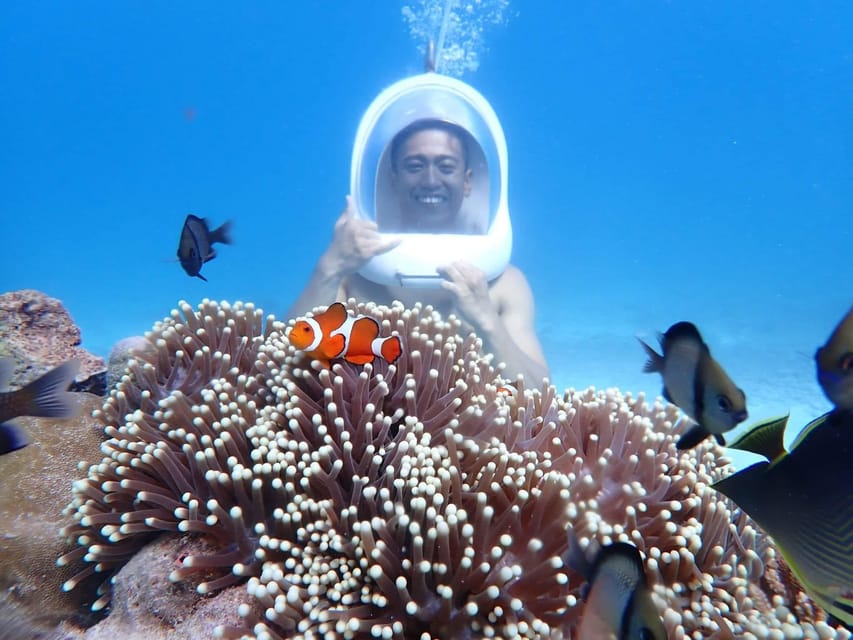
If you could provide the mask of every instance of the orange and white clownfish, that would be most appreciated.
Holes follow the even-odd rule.
[[[291,344],[322,363],[328,369],[331,360],[341,358],[353,364],[364,364],[373,362],[375,357],[380,357],[386,360],[389,364],[395,362],[402,352],[402,345],[399,336],[379,337],[380,327],[376,320],[367,316],[350,316],[342,303],[336,301],[324,312],[297,320],[287,336]]]
[[[497,394],[504,397],[508,401],[516,401],[519,393],[518,387],[516,382],[504,382],[496,387]]]

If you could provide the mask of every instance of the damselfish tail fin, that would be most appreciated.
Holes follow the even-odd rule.
[[[232,244],[231,230],[232,226],[232,221],[227,221],[217,228],[210,232],[209,238],[210,244],[217,243]]]
[[[75,395],[66,391],[80,370],[80,361],[73,359],[54,368],[16,392],[20,396],[15,400],[19,400],[22,404],[16,407],[19,415],[38,417],[68,418],[76,416],[79,410]]]

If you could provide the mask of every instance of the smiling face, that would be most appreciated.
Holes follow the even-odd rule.
[[[397,195],[405,226],[413,231],[428,232],[451,232],[464,198],[470,194],[472,171],[468,169],[464,145],[461,139],[449,130],[437,127],[417,130],[400,142],[393,168],[393,184]]]

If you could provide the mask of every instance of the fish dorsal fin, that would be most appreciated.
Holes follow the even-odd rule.
[[[637,337],[637,339],[649,358],[643,368],[643,372],[647,373],[658,372],[662,372],[664,364],[664,357],[656,351],[641,338]]]
[[[331,332],[341,327],[346,322],[348,315],[345,305],[340,302],[335,302],[328,307],[326,311],[314,316],[322,331],[325,337],[329,337]]]
[[[789,419],[788,415],[765,419],[758,422],[749,427],[745,432],[728,444],[730,448],[751,452],[762,456],[771,462],[777,461],[787,454],[784,445],[784,433]]]
[[[690,339],[698,341],[704,345],[704,342],[698,329],[695,324],[687,321],[681,321],[674,324],[665,332],[664,337],[665,341],[685,339]]]
[[[823,425],[834,412],[835,411],[830,411],[811,421],[800,431],[791,445],[790,451],[792,452],[816,429]]]

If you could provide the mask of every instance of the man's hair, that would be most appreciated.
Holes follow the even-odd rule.
[[[424,119],[413,122],[398,132],[391,141],[391,164],[392,170],[396,171],[402,146],[410,138],[416,133],[427,130],[439,130],[444,131],[460,141],[462,149],[464,167],[467,171],[469,159],[469,135],[467,131],[458,125],[446,121],[435,119]]]

